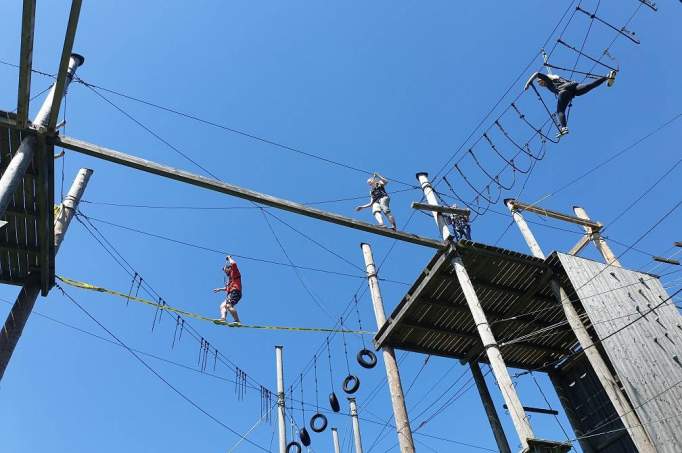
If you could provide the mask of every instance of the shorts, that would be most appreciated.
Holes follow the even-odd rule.
[[[390,208],[390,197],[384,196],[372,204],[372,213],[374,214],[380,212],[387,214],[391,213]]]
[[[226,303],[235,307],[242,297],[242,295],[241,291],[237,290],[231,290],[227,295],[225,300],[225,304]]]

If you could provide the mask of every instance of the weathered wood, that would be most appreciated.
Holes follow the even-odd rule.
[[[196,186],[270,206],[339,225],[415,244],[438,249],[443,247],[443,242],[371,224],[297,203],[247,189],[238,186],[170,167],[68,137],[53,137],[52,144],[98,158]]]
[[[409,420],[397,361],[393,347],[385,346],[382,350],[389,388],[396,427],[401,453],[414,453],[415,449],[411,428]],[[369,244],[363,243],[361,245],[377,326],[380,330],[386,322],[384,307],[372,251]]]
[[[652,259],[659,262],[674,265],[680,265],[680,261],[678,260],[673,259],[664,257],[657,256],[653,256]]]
[[[524,406],[524,409],[528,412],[541,414],[552,415],[558,415],[559,413],[558,411],[551,409],[540,408],[527,406]],[[507,405],[503,404],[503,409],[508,409]]]
[[[54,132],[57,122],[63,96],[67,87],[67,74],[71,57],[82,4],[82,0],[72,0],[67,28],[63,45],[59,68],[54,88],[54,93],[52,99],[52,104],[49,113],[49,118],[46,125],[48,132]]]
[[[429,212],[437,212],[443,214],[450,214],[463,216],[469,219],[471,211],[468,209],[452,207],[448,207],[439,205],[432,205],[425,203],[416,202],[412,202],[411,208]]]
[[[592,239],[592,235],[590,233],[586,233],[571,249],[568,253],[568,254],[572,255],[576,255],[580,253],[589,243]]]
[[[607,264],[619,267],[623,267],[617,258],[601,235],[599,229],[588,226],[584,226],[586,233],[590,235],[593,242],[598,250],[602,255]],[[589,222],[590,219],[586,212],[583,208],[576,206],[572,207],[578,217]]]
[[[496,409],[478,362],[470,361],[468,363],[475,383],[490,425],[494,435],[498,449],[500,453],[512,453]]]
[[[28,119],[32,70],[33,45],[34,41],[35,12],[36,6],[35,0],[23,0],[21,42],[19,72],[17,115],[17,122],[20,128],[27,127]]]
[[[584,226],[590,227],[598,231],[604,226],[600,223],[578,217],[539,207],[533,204],[529,204],[513,199],[506,199],[504,204],[510,205],[515,209],[519,211],[525,211],[534,213],[559,220]]]
[[[648,436],[654,444],[647,450],[643,450],[636,438],[632,437],[640,451],[657,451],[661,453],[678,453],[682,444],[682,420],[679,416],[679,404],[682,399],[682,366],[679,361],[682,349],[682,318],[673,303],[665,303],[670,298],[658,279],[654,279],[649,275],[626,269],[610,267],[602,263],[561,254],[559,258],[600,340],[601,346],[609,358],[632,405],[623,409],[635,411],[624,418],[627,426],[643,425],[641,436]]]

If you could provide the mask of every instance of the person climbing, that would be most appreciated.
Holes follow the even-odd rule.
[[[372,207],[372,212],[378,224],[382,226],[384,225],[382,214],[383,213],[391,224],[391,228],[396,232],[397,228],[395,219],[390,209],[390,198],[385,188],[388,183],[387,179],[381,175],[375,172],[367,181],[371,188],[370,193],[370,200],[367,204],[355,207],[356,212],[369,207]]]
[[[228,255],[223,269],[227,277],[227,281],[224,287],[215,288],[213,291],[215,292],[226,291],[226,298],[220,306],[221,317],[215,321],[223,323],[226,321],[226,315],[228,311],[234,319],[234,324],[239,324],[240,320],[237,311],[235,307],[241,298],[242,296],[242,290],[241,275],[236,262],[232,257]]]
[[[559,131],[557,134],[557,140],[569,133],[567,125],[566,110],[573,99],[577,96],[582,96],[605,82],[610,87],[615,83],[616,71],[612,69],[608,75],[597,78],[591,82],[582,84],[575,81],[565,79],[553,73],[547,63],[548,56],[543,52],[547,71],[546,75],[536,71],[528,80],[525,85],[524,90],[528,89],[534,80],[538,79],[538,83],[542,86],[546,88],[557,96],[557,102],[556,115],[559,122]]]
[[[458,241],[462,239],[471,240],[471,227],[469,222],[468,215],[456,213],[458,214],[453,213],[446,216],[445,217],[446,222],[451,226],[456,240]],[[449,207],[453,208],[457,208],[457,204],[454,204]]]

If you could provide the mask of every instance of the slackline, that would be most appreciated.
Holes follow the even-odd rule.
[[[321,332],[366,335],[375,335],[375,332],[360,330],[348,330],[328,328],[299,327],[283,326],[270,326],[246,324],[240,324],[224,322],[217,322],[215,318],[207,317],[199,314],[186,311],[170,306],[165,303],[161,304],[154,301],[127,294],[117,291],[60,276],[56,276],[57,279],[66,284],[73,287],[86,290],[103,293],[118,297],[128,301],[132,301],[152,306],[159,310],[163,310],[175,313],[191,318],[212,323],[224,327],[290,331]]]

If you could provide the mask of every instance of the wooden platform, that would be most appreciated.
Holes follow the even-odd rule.
[[[459,241],[439,250],[420,275],[373,340],[377,348],[387,345],[399,349],[466,360],[488,361],[451,262],[456,253],[461,256],[498,342],[502,345],[501,352],[508,366],[523,369],[536,369],[569,353],[578,342],[568,325],[553,329],[546,335],[533,337],[524,341],[504,346],[505,341],[549,326],[565,318],[554,297],[550,285],[552,270],[544,260],[516,252],[469,241]],[[537,312],[513,320],[499,321],[529,312]]]
[[[54,212],[53,208],[54,192],[54,169],[53,146],[46,144],[43,138],[38,138],[41,145],[21,185],[16,192],[4,218],[9,223],[0,230],[0,283],[22,285],[30,273],[40,272],[41,293],[45,296],[54,283],[55,273],[54,250]],[[0,172],[4,172],[13,155],[18,149],[25,132],[7,126],[4,121],[0,126]],[[16,119],[16,114],[0,111],[0,118],[12,121]]]

